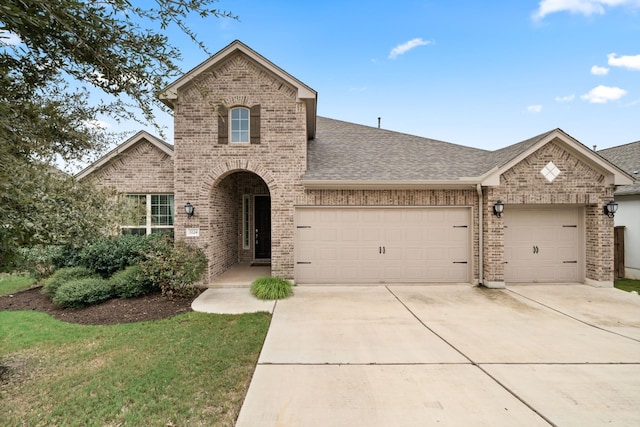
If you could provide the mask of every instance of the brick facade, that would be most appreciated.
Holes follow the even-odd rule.
[[[300,179],[306,169],[306,113],[305,104],[297,100],[295,90],[285,81],[266,71],[244,54],[237,52],[201,75],[191,84],[181,90],[175,103],[175,150],[174,165],[176,206],[182,206],[189,200],[196,208],[196,215],[188,220],[183,216],[176,217],[175,236],[185,236],[185,228],[199,228],[200,236],[191,240],[204,248],[209,259],[209,277],[214,277],[224,271],[228,266],[241,260],[246,260],[252,256],[239,248],[242,194],[267,193],[271,198],[271,238],[272,275],[292,278],[293,260],[293,200],[302,190]],[[220,144],[218,140],[219,110],[220,105],[228,107],[261,105],[260,144]],[[243,172],[240,183],[233,175],[237,172]]]
[[[613,196],[613,187],[605,185],[605,176],[565,149],[562,143],[556,140],[545,145],[512,167],[500,176],[500,187],[484,188],[485,213],[484,218],[484,280],[492,282],[504,282],[504,220],[493,215],[493,204],[500,199],[505,205],[504,216],[509,214],[509,208],[513,206],[576,206],[585,208],[585,248],[586,280],[595,283],[607,283],[613,281],[613,220],[603,215],[602,208]],[[551,161],[562,173],[550,183],[540,172]]]
[[[162,194],[174,194],[174,186],[173,163],[170,156],[149,142],[144,139],[111,160],[105,165],[92,173],[91,178],[97,185],[115,188],[119,193]]]
[[[91,178],[101,185],[114,186],[120,193],[175,193],[175,238],[186,240],[203,248],[209,260],[207,278],[212,279],[237,262],[248,263],[254,260],[254,196],[269,195],[271,203],[271,263],[273,276],[294,279],[295,206],[378,206],[471,207],[472,229],[472,281],[499,284],[505,281],[504,220],[493,215],[493,204],[500,199],[505,205],[505,217],[514,206],[575,206],[584,209],[584,281],[595,285],[613,281],[613,220],[602,214],[602,206],[612,197],[614,188],[607,177],[569,143],[558,138],[545,144],[501,174],[498,185],[483,186],[481,200],[475,188],[452,190],[371,190],[325,190],[305,189],[301,180],[307,168],[307,142],[309,118],[308,104],[297,97],[296,89],[285,76],[273,72],[242,51],[236,51],[225,56],[205,70],[201,70],[177,90],[171,102],[174,109],[175,130],[173,158],[149,142],[142,141],[94,171]],[[219,136],[220,126],[229,126],[225,112],[235,106],[259,109],[259,141],[254,139],[255,127],[250,143],[233,143]],[[249,196],[249,248],[243,247],[243,198]],[[553,182],[548,182],[539,171],[552,160],[561,172]],[[182,208],[189,201],[195,208],[195,215],[188,219]],[[187,229],[197,232],[197,236],[187,237]],[[478,209],[482,209],[482,228],[479,223]]]

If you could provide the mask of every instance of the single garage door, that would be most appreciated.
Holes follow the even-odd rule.
[[[446,283],[470,281],[471,259],[470,243],[471,239],[470,208],[301,208],[296,208],[296,215],[294,275],[298,283],[338,284],[345,283]]]
[[[506,206],[504,215],[505,267],[505,282],[532,282],[536,283],[573,282],[582,282],[583,268],[583,216],[584,208],[513,208]]]

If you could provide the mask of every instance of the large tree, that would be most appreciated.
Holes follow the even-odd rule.
[[[95,123],[106,115],[117,121],[132,119],[154,124],[154,112],[165,107],[157,101],[157,93],[180,73],[180,50],[171,44],[166,34],[167,29],[178,28],[204,49],[186,22],[193,17],[236,17],[213,7],[217,0],[159,0],[137,2],[148,6],[139,6],[128,0],[83,1],[79,0],[0,0],[0,269],[9,265],[18,248],[33,245],[81,242],[109,226],[108,194],[93,189],[54,168],[55,163],[81,161],[102,150],[113,141],[114,135]]]

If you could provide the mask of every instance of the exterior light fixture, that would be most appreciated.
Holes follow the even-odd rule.
[[[493,212],[496,217],[500,218],[504,210],[504,205],[502,201],[500,200],[499,200],[494,204],[493,208]]]
[[[611,200],[610,202],[603,207],[603,211],[605,215],[606,215],[610,218],[613,218],[618,208],[618,204],[613,200]]]
[[[189,202],[187,202],[184,207],[186,213],[188,218],[192,217],[194,215],[195,207]]]

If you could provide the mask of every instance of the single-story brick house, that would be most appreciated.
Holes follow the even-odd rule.
[[[632,184],[632,177],[558,128],[497,151],[488,151],[316,116],[317,92],[239,41],[235,41],[167,87],[161,98],[174,112],[174,147],[142,131],[77,175],[101,185],[109,185],[145,204],[148,214],[139,223],[123,226],[124,231],[149,232],[173,227],[175,237],[201,246],[209,257],[208,278],[216,277],[236,263],[270,263],[273,275],[304,283],[333,284],[352,283],[481,283],[489,287],[501,287],[510,282],[582,282],[597,286],[613,286],[613,219],[603,213],[617,186]],[[194,206],[193,215],[187,215],[183,206]]]
[[[598,151],[601,155],[621,168],[636,179],[635,184],[618,188],[614,194],[615,200],[619,206],[615,219],[615,226],[624,227],[623,233],[624,237],[624,277],[635,279],[640,279],[640,180],[640,141]]]

